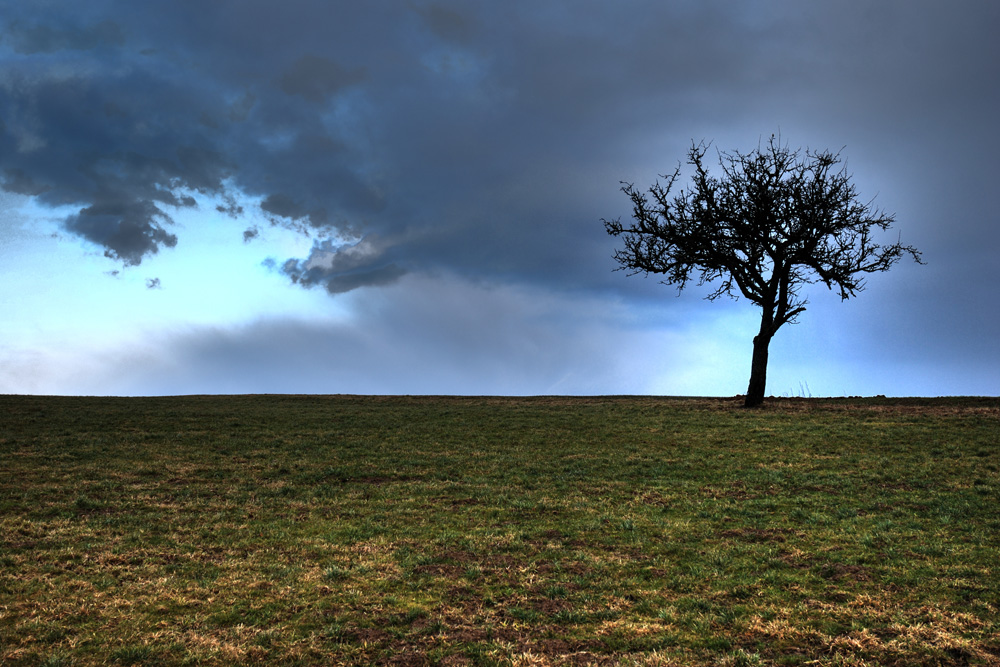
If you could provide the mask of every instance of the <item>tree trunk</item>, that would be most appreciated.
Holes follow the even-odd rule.
[[[748,408],[758,406],[763,402],[765,393],[767,362],[768,358],[768,348],[771,337],[762,332],[753,338],[753,351],[750,380],[744,405]]]

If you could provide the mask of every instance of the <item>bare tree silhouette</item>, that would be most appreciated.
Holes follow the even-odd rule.
[[[763,403],[769,343],[782,324],[793,323],[809,303],[799,295],[800,285],[821,282],[846,300],[864,289],[864,274],[886,271],[905,254],[922,264],[919,250],[898,242],[882,246],[873,239],[873,230],[888,230],[895,218],[860,200],[839,154],[828,151],[792,151],[773,135],[767,145],[746,154],[719,152],[722,178],[710,176],[703,160],[709,147],[703,142],[689,148],[687,163],[694,167],[693,186],[671,197],[670,192],[680,175],[680,167],[644,192],[625,182],[621,188],[633,203],[633,222],[627,226],[619,220],[602,220],[608,233],[624,241],[614,255],[619,267],[633,274],[661,274],[663,284],[676,285],[679,292],[696,276],[699,286],[709,283],[715,288],[706,298],[713,301],[724,294],[736,299],[739,293],[762,309],[760,329],[754,338],[750,380],[745,401],[747,408]]]

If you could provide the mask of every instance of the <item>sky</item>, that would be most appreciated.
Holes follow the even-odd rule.
[[[745,0],[327,1],[323,0],[4,1],[0,28],[0,394],[139,395],[278,393],[577,395],[630,394],[728,396],[745,393],[759,310],[745,299],[706,301],[710,286],[677,288],[615,269],[614,248],[600,220],[632,215],[621,181],[646,187],[681,164],[692,142],[708,141],[719,151],[751,151],[774,133],[792,148],[840,151],[861,197],[896,217],[884,240],[921,249],[925,266],[907,260],[867,280],[867,290],[846,302],[820,284],[804,287],[809,309],[771,343],[767,393],[778,396],[885,396],[1000,395],[1000,213],[995,205],[1000,147],[1000,4],[978,0]]]

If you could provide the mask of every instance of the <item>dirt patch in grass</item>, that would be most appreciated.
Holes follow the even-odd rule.
[[[873,569],[862,565],[854,565],[839,563],[831,563],[820,566],[820,575],[835,582],[839,582],[845,580],[856,582],[867,582],[873,580]]]

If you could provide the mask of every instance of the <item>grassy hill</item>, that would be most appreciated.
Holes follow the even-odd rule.
[[[258,396],[109,399],[0,396],[0,665],[193,664],[606,665],[1000,665],[1000,399],[786,399],[749,412],[732,399],[586,398],[503,398]]]

